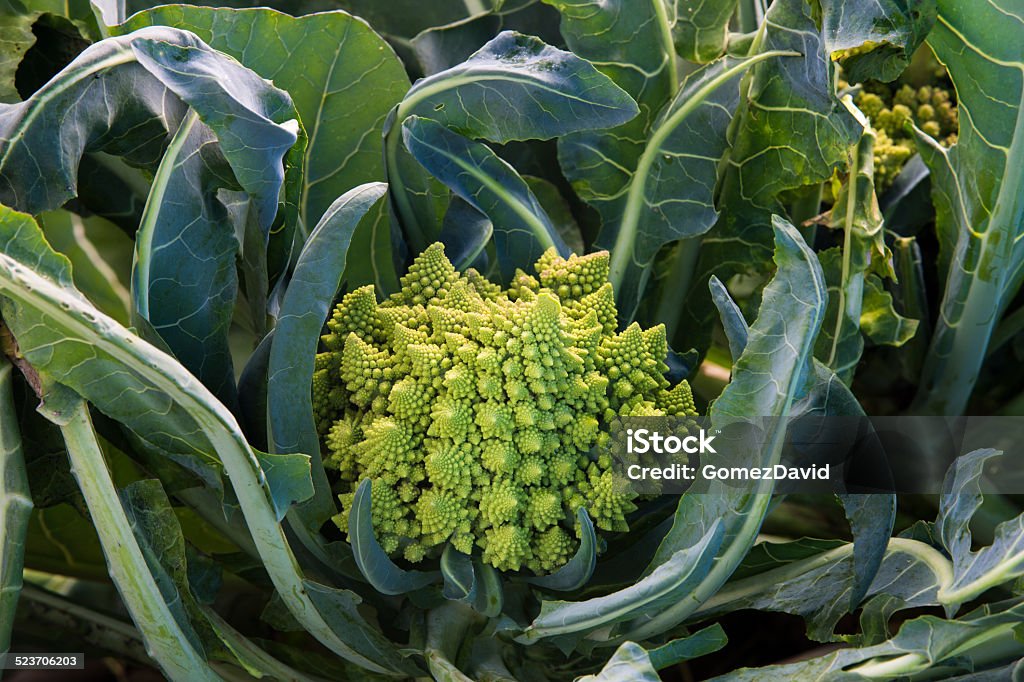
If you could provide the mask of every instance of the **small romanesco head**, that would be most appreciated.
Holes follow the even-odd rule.
[[[379,304],[369,286],[347,293],[330,318],[313,380],[313,400],[327,466],[339,473],[342,511],[334,520],[343,531],[357,484],[371,478],[374,528],[384,550],[413,562],[438,554],[448,542],[466,554],[478,547],[484,560],[500,570],[554,571],[571,557],[577,545],[575,510],[584,506],[600,530],[626,531],[626,515],[635,509],[632,496],[614,488],[608,458],[592,454],[613,419],[628,415],[696,416],[690,388],[685,381],[671,388],[665,377],[668,346],[663,326],[642,330],[636,323],[618,333],[607,251],[563,260],[552,248],[538,260],[535,276],[519,271],[505,292],[476,272],[457,273],[437,243],[420,254],[401,281],[401,291]]]
[[[906,84],[897,87],[870,81],[854,98],[854,103],[869,118],[877,136],[874,152],[875,183],[876,191],[882,192],[890,186],[905,164],[916,151],[914,137],[911,131],[911,123],[946,147],[956,142],[958,131],[957,107],[951,97],[951,91],[939,85],[926,85],[916,88]]]

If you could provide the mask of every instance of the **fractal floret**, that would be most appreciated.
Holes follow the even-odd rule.
[[[585,508],[599,530],[626,531],[626,516],[635,509],[634,496],[614,486],[609,457],[593,454],[607,437],[607,424],[616,417],[638,415],[696,416],[690,388],[685,381],[672,387],[665,377],[668,347],[663,325],[643,331],[636,323],[618,333],[607,251],[563,260],[552,248],[537,261],[534,275],[519,271],[506,291],[472,270],[459,274],[437,243],[421,253],[401,280],[401,291],[379,304],[370,286],[347,293],[329,320],[313,383],[314,406],[326,452],[325,465],[338,472],[342,512],[334,520],[345,531],[356,485],[371,479],[373,528],[387,553],[414,562],[439,554],[447,543],[463,553],[480,552],[484,561],[500,570],[548,573],[566,563],[578,546],[575,510]]]

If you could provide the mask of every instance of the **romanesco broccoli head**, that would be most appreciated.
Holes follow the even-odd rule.
[[[869,118],[877,136],[874,153],[875,183],[876,191],[880,193],[890,186],[911,156],[917,151],[911,129],[912,123],[944,146],[949,146],[956,142],[958,129],[957,109],[951,98],[951,91],[939,85],[926,85],[916,88],[906,84],[896,87],[870,81],[854,98],[855,105]]]
[[[325,465],[339,473],[341,512],[334,520],[345,531],[356,485],[366,478],[372,480],[373,523],[379,541],[388,553],[415,562],[438,554],[448,542],[467,555],[478,548],[484,560],[500,570],[554,571],[568,560],[577,545],[575,510],[584,506],[600,530],[626,531],[626,516],[635,509],[634,496],[614,487],[609,458],[591,454],[606,440],[609,421],[625,415],[697,415],[688,384],[671,387],[665,377],[668,346],[663,325],[643,331],[636,323],[618,333],[607,251],[563,260],[552,248],[537,261],[534,275],[519,271],[506,291],[472,270],[460,275],[435,243],[414,260],[397,294],[378,304],[371,286],[348,293],[331,315],[313,380],[313,403],[325,452]]]

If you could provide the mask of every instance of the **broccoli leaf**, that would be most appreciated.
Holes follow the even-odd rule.
[[[779,195],[783,191],[824,181],[849,159],[849,148],[863,129],[834,95],[829,57],[809,4],[801,0],[776,0],[768,9],[757,53],[778,50],[799,52],[803,57],[772,59],[754,66],[731,132],[732,146],[720,184],[717,205],[722,213],[702,242],[680,329],[687,330],[686,343],[705,348],[713,325],[714,309],[704,284],[713,273],[726,283],[736,274],[764,271],[771,260],[771,215],[783,213]]]
[[[610,131],[583,131],[559,139],[559,162],[578,195],[598,211],[603,222],[597,245],[613,251],[612,277],[622,320],[631,320],[648,276],[649,266],[659,248],[669,241],[701,234],[713,225],[717,216],[713,199],[719,161],[728,147],[726,132],[739,99],[738,77],[749,67],[769,55],[759,55],[753,60],[721,60],[688,76],[679,86],[671,30],[679,24],[667,2],[637,4],[550,0],[563,14],[562,31],[573,50],[594,62],[639,102],[641,115]],[[693,8],[675,8],[681,21],[702,19],[689,14]],[[712,10],[722,3],[703,3]]]
[[[375,589],[383,594],[398,595],[419,589],[437,581],[442,576],[436,571],[425,572],[416,570],[407,571],[400,568],[391,560],[376,539],[372,521],[372,488],[370,479],[364,479],[357,488],[349,514],[348,532],[356,562],[362,574]]]
[[[848,494],[840,496],[854,539],[854,557],[848,569],[853,586],[850,592],[850,608],[855,609],[867,592],[882,562],[895,520],[896,504],[895,494],[872,493],[868,494]],[[815,358],[813,383],[805,396],[795,403],[792,409],[792,416],[864,416],[864,411],[851,391],[831,369]],[[713,276],[711,282],[712,297],[721,316],[733,357],[738,359],[746,346],[749,330],[740,310],[718,279]]]
[[[730,20],[738,4],[737,0],[708,0],[698,3],[675,1],[674,8],[676,15],[676,20],[673,27],[673,37],[677,52],[685,59],[700,63],[710,62],[723,54],[726,48]]]
[[[275,452],[310,454],[315,492],[313,500],[300,513],[309,528],[317,529],[335,512],[331,491],[322,464],[319,438],[313,418],[310,388],[320,333],[345,274],[349,248],[354,232],[361,219],[384,195],[386,184],[369,183],[351,190],[335,201],[309,236],[296,264],[282,303],[268,365],[267,401],[268,443]]]
[[[798,398],[806,391],[812,360],[813,341],[822,323],[827,295],[817,258],[793,227],[777,216],[772,219],[775,233],[777,274],[766,288],[757,320],[749,329],[746,343],[734,366],[733,379],[710,410],[713,427],[723,429],[739,425],[741,437],[752,418],[772,417],[751,451],[743,441],[736,442],[722,462],[725,466],[729,458],[742,458],[743,463],[761,466],[776,464],[781,454],[786,420]],[[718,481],[700,480],[681,498],[671,527],[648,568],[649,576],[680,548],[691,545],[699,537],[721,524],[725,535],[714,566],[693,589],[690,598],[636,623],[625,637],[643,639],[677,625],[721,587],[754,542],[770,498],[772,481],[763,481],[752,490],[740,489]]]
[[[948,471],[944,483],[935,530],[953,561],[953,580],[940,594],[940,600],[951,610],[992,587],[1012,580],[1024,574],[1024,513],[1001,523],[996,527],[993,544],[972,552],[971,519],[982,503],[981,483],[985,461],[1002,454],[994,449],[980,449],[957,458]]]
[[[235,402],[235,384],[227,337],[237,291],[235,260],[238,246],[229,211],[218,196],[218,190],[244,191],[253,210],[240,212],[255,224],[252,248],[264,251],[284,177],[282,158],[296,140],[297,125],[289,96],[185,31],[156,27],[93,45],[24,103],[0,106],[0,201],[32,213],[57,208],[76,194],[78,165],[85,151],[115,154],[156,173],[137,239],[132,293],[140,329],[160,336],[184,364],[230,406]],[[39,145],[49,146],[54,139],[64,141],[52,153],[38,154]],[[247,281],[255,296],[258,285]]]
[[[689,75],[676,96],[654,121],[626,188],[606,211],[598,244],[612,251],[610,280],[615,287],[622,319],[631,319],[642,294],[652,262],[658,250],[670,241],[698,236],[708,231],[719,217],[713,201],[720,161],[728,148],[727,131],[740,98],[739,85],[741,76],[757,63],[777,57],[793,56],[798,53],[766,52],[743,60],[721,59]]]
[[[905,622],[895,637],[881,644],[860,648],[844,648],[827,655],[794,663],[756,668],[743,668],[713,679],[734,682],[758,682],[768,679],[824,679],[850,682],[878,677],[893,678],[907,677],[937,667],[944,679],[955,671],[968,672],[970,680],[984,679],[981,670],[973,668],[970,658],[971,650],[994,652],[1003,647],[1009,656],[1020,655],[1020,644],[1016,634],[1024,612],[1024,605],[1017,604],[1006,607],[986,607],[960,620],[946,620],[932,616],[924,616]]]
[[[639,110],[630,96],[588,62],[571,53],[556,49],[535,38],[504,30],[463,63],[419,81],[411,88],[385,125],[385,155],[393,205],[414,251],[422,251],[437,235],[436,217],[427,188],[414,177],[406,179],[400,143],[405,119],[413,115],[430,118],[466,136],[501,143],[517,140],[549,139],[577,131],[612,127],[634,118]],[[517,107],[509,108],[508,101],[516,101]]]
[[[386,115],[407,91],[410,83],[397,56],[366,23],[343,12],[324,12],[298,17],[263,8],[237,9],[168,5],[138,13],[113,31],[119,35],[145,26],[164,25],[191,31],[215,49],[228,54],[290,94],[303,124],[308,125],[309,142],[303,159],[302,188],[298,201],[300,218],[307,229],[315,225],[337,197],[357,185],[379,179],[383,172],[381,132]]]
[[[405,120],[403,134],[406,147],[422,166],[453,190],[460,198],[488,217],[492,223],[497,257],[503,280],[510,281],[517,267],[534,262],[551,246],[555,246],[561,256],[568,256],[570,252],[546,213],[523,178],[484,144],[472,141],[450,130],[433,120],[412,116]]]
[[[937,24],[927,39],[937,58],[946,66],[956,89],[960,125],[958,142],[947,150],[922,133],[917,136],[918,148],[931,173],[932,193],[936,209],[936,227],[941,239],[955,244],[936,327],[923,369],[914,406],[921,413],[954,415],[963,413],[971,396],[992,332],[1024,280],[1024,219],[1024,116],[1021,111],[1024,94],[1024,43],[1017,39],[1024,25],[1019,1],[999,0],[975,6],[948,0],[940,0]]]

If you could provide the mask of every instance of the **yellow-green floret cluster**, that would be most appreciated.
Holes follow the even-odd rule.
[[[958,129],[957,110],[948,89],[935,85],[927,85],[917,88],[905,84],[895,90],[883,84],[869,83],[854,99],[855,104],[869,118],[877,136],[874,151],[875,183],[877,191],[881,192],[889,187],[906,162],[916,151],[914,140],[908,124],[912,123],[944,146],[949,146],[956,141]]]
[[[370,286],[347,293],[330,318],[313,381],[313,402],[326,451],[326,466],[339,472],[341,512],[334,520],[344,530],[357,483],[372,479],[372,520],[379,541],[387,552],[414,562],[437,555],[447,542],[467,555],[477,549],[485,561],[500,570],[530,569],[541,574],[562,566],[576,550],[575,510],[584,506],[599,529],[625,532],[634,497],[614,486],[609,458],[591,453],[606,437],[607,422],[619,415],[697,415],[687,383],[671,387],[665,377],[667,344],[663,325],[643,331],[636,323],[618,333],[607,251],[563,260],[552,248],[537,261],[535,276],[519,271],[507,291],[472,270],[460,275],[437,243],[421,253],[401,280],[401,291],[379,304]]]

